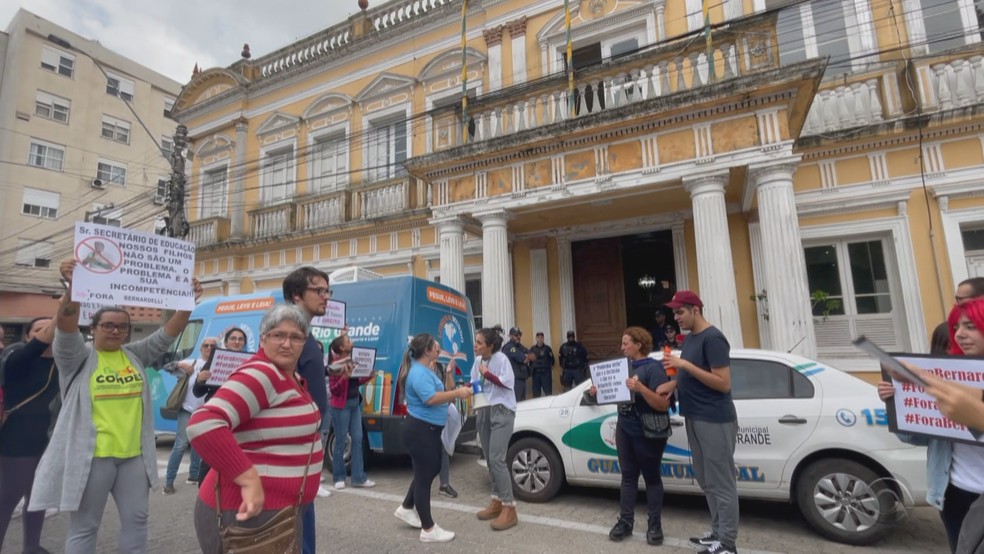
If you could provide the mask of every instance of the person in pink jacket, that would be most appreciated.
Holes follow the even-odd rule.
[[[329,372],[330,404],[329,411],[334,431],[334,442],[332,446],[332,471],[335,490],[345,489],[346,467],[344,454],[346,441],[346,437],[350,438],[352,486],[366,488],[375,486],[375,482],[367,478],[364,470],[363,449],[363,431],[361,413],[362,398],[358,388],[373,377],[353,378],[354,363],[350,361],[353,345],[351,339],[345,334],[333,340],[330,346],[330,363],[334,366],[341,365],[340,370]]]

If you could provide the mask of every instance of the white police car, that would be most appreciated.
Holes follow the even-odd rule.
[[[874,386],[832,367],[791,354],[751,349],[731,351],[731,379],[739,426],[735,462],[740,497],[790,501],[797,505],[810,525],[823,536],[839,542],[860,545],[876,541],[907,516],[906,506],[925,503],[925,449],[905,445],[887,430],[888,418]],[[582,394],[591,384],[587,380],[565,394],[520,402],[507,459],[517,497],[534,503],[552,500],[564,483],[618,488],[621,480],[615,445],[616,408],[610,405],[596,406],[582,403]],[[665,489],[670,492],[701,493],[692,472],[683,418],[675,414],[671,417],[674,431],[663,456],[662,473]]]

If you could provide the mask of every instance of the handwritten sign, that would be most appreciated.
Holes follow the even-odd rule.
[[[355,368],[353,369],[352,376],[358,378],[367,377],[373,374],[377,350],[375,348],[357,347],[353,347],[351,355],[351,359],[355,364]]]
[[[893,401],[886,406],[889,417],[889,427],[891,431],[928,436],[934,438],[984,445],[984,436],[977,440],[970,429],[943,416],[939,410],[934,397],[930,395],[919,385],[892,380],[895,390]],[[944,379],[977,388],[984,388],[984,359],[972,357],[925,356],[909,354],[893,355],[899,360],[913,365]]]
[[[221,386],[228,380],[229,376],[251,358],[254,354],[246,352],[240,352],[222,349],[214,349],[203,371],[207,370],[211,373],[205,384],[213,386]]]
[[[75,225],[74,257],[77,264],[73,275],[72,300],[101,306],[110,305],[139,306],[164,309],[193,310],[195,302],[191,281],[194,275],[195,245],[187,241],[111,226],[80,222]]]
[[[310,323],[314,326],[341,329],[345,327],[346,323],[346,303],[341,301],[329,300],[327,304],[326,315],[314,317]]]
[[[597,388],[597,403],[602,404],[625,402],[631,401],[631,394],[625,384],[629,376],[629,358],[617,358],[611,360],[590,364],[589,368],[592,382]]]

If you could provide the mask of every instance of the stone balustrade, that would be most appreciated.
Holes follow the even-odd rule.
[[[311,199],[299,201],[298,206],[301,220],[298,224],[298,229],[306,231],[315,230],[343,224],[346,220],[346,199],[347,193],[337,192],[327,195],[320,195]]]
[[[296,209],[294,203],[285,203],[249,211],[250,229],[250,237],[254,239],[277,237],[293,232],[295,228],[295,217]]]
[[[980,53],[943,61],[929,61],[917,69],[921,80],[921,90],[924,108],[929,109],[947,110],[964,107],[984,102],[984,58]]]
[[[357,193],[358,205],[358,218],[363,220],[377,218],[402,212],[411,209],[410,199],[411,178],[404,178],[396,182],[388,181],[374,187],[361,190]]]
[[[879,79],[873,78],[863,81],[819,91],[814,99],[803,130],[803,135],[813,135],[878,123],[884,120],[881,88]]]
[[[230,232],[230,219],[223,217],[213,217],[191,222],[190,222],[188,240],[192,242],[198,247],[214,245],[228,240]]]

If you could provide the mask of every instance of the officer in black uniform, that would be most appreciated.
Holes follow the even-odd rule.
[[[529,376],[529,363],[535,359],[534,355],[524,346],[521,344],[522,332],[518,327],[512,327],[509,331],[509,341],[502,347],[502,351],[507,357],[511,363],[515,378],[514,387],[514,392],[518,403],[526,398],[526,381]]]
[[[554,355],[550,346],[544,343],[544,333],[536,332],[536,344],[530,348],[530,352],[536,357],[532,363],[532,392],[534,399],[542,395],[540,394],[552,395],[552,370],[555,360]]]
[[[570,390],[576,384],[582,381],[586,378],[586,372],[588,368],[588,354],[586,349],[580,342],[576,340],[574,331],[567,331],[567,341],[561,346],[559,351],[560,363],[562,369],[561,382],[564,388],[565,392]]]

